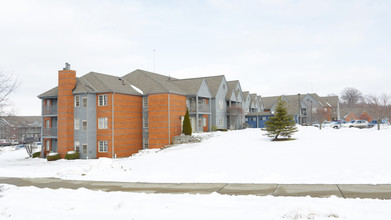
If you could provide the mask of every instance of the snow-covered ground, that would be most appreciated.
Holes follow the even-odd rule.
[[[32,220],[39,219],[71,219],[75,220],[82,219],[127,219],[141,220],[145,219],[158,220],[195,220],[222,219],[226,220],[249,219],[277,219],[292,220],[325,219],[350,219],[354,220],[383,219],[390,219],[391,213],[391,201],[361,199],[343,199],[334,197],[323,199],[304,197],[300,198],[284,197],[235,196],[221,195],[216,193],[209,195],[193,195],[183,194],[179,195],[114,192],[91,191],[86,189],[71,190],[67,189],[54,190],[31,187],[18,187],[0,184],[0,219],[28,219]]]
[[[273,142],[259,129],[248,129],[236,131],[205,133],[200,135],[204,137],[204,142],[179,145],[162,150],[151,150],[145,151],[128,158],[114,159],[105,158],[90,160],[78,160],[72,161],[62,160],[49,162],[44,159],[34,158],[28,158],[25,149],[0,151],[0,177],[55,177],[67,179],[144,182],[199,182],[210,183],[214,182],[223,183],[346,183],[376,184],[391,183],[391,149],[390,145],[391,129],[378,130],[374,129],[319,129],[311,127],[300,127],[299,132],[294,135],[295,141]]]

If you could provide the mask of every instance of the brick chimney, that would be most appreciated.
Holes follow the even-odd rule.
[[[67,62],[64,69],[58,72],[58,152],[63,159],[66,153],[70,151],[74,150],[74,97],[72,92],[76,85],[76,71],[70,70],[70,66]]]

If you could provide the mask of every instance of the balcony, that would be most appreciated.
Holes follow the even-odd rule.
[[[44,108],[43,111],[43,115],[57,115],[57,108],[52,107],[48,107],[48,106]]]
[[[189,113],[197,113],[197,106],[198,108],[198,113],[210,113],[210,108],[209,104],[201,104],[197,105],[188,105],[187,108],[189,109]]]
[[[52,127],[50,128],[43,128],[43,136],[57,136],[57,127]]]

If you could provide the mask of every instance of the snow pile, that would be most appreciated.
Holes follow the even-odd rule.
[[[195,220],[222,219],[226,220],[249,219],[274,219],[289,220],[326,219],[330,220],[341,219],[361,220],[376,219],[389,219],[391,215],[391,200],[349,199],[344,199],[333,197],[323,199],[306,197],[283,197],[237,196],[221,195],[216,193],[208,195],[171,194],[154,194],[136,193],[91,191],[83,188],[78,190],[62,189],[56,190],[31,187],[18,187],[0,184],[0,219],[51,219],[55,216],[56,220],[67,219],[112,219],[134,219],[143,220],[147,219],[172,220]]]
[[[0,147],[0,154],[7,152],[14,151],[20,148],[17,146],[2,146],[4,147]]]

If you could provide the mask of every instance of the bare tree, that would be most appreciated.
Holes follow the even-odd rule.
[[[0,115],[2,115],[6,114],[6,111],[4,109],[8,104],[7,100],[8,102],[9,95],[13,93],[17,87],[18,86],[18,82],[16,78],[15,78],[13,74],[8,74],[1,71],[0,74]]]
[[[361,92],[355,88],[350,87],[346,87],[341,93],[341,99],[345,101],[344,102],[348,104],[349,107],[354,107],[352,106],[362,101],[363,100],[363,96]]]
[[[390,114],[391,109],[390,105],[391,97],[388,95],[383,93],[383,94],[379,96],[377,95],[366,95],[365,99],[368,105],[368,109],[370,113],[377,121],[378,126],[378,130],[380,130],[380,125],[382,120]]]

